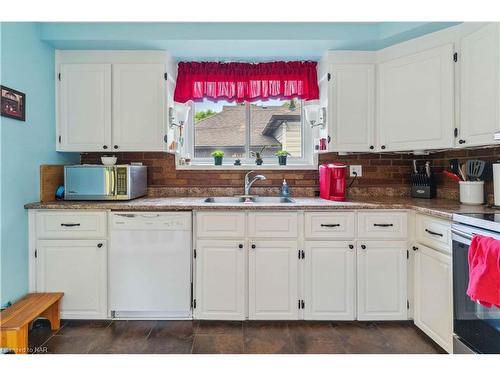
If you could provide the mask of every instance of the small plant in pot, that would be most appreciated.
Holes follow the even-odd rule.
[[[255,161],[256,165],[261,165],[263,164],[262,153],[264,150],[266,146],[264,146],[259,150],[261,151],[252,151],[251,154],[254,158],[255,156]]]
[[[285,150],[281,150],[275,153],[278,158],[279,165],[286,165],[287,163],[287,156],[288,156],[292,155],[287,151]]]
[[[214,165],[222,165],[223,158],[224,154],[224,151],[220,150],[216,150],[211,153],[211,154],[214,158]]]

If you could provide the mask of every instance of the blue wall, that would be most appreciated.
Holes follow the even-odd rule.
[[[0,23],[1,46],[1,84],[26,93],[26,122],[0,117],[1,147],[1,297],[2,307],[9,301],[13,302],[28,292],[28,238],[27,211],[22,207],[25,203],[39,201],[39,165],[49,163],[78,162],[78,155],[56,153],[55,146],[54,49],[40,41],[39,26],[34,23]]]
[[[319,59],[328,50],[375,50],[455,25],[459,22],[350,22],[310,23],[282,22],[232,23],[222,22],[206,23],[139,22],[117,23],[50,22],[41,24],[41,39],[59,49],[151,49],[166,50],[179,60],[241,60],[248,61],[294,59]]]

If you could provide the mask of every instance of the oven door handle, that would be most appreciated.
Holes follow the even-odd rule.
[[[465,232],[455,229],[451,229],[451,231],[452,233],[464,238],[468,240],[472,240],[474,234],[472,235],[469,234]]]

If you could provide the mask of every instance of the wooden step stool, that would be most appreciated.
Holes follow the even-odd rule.
[[[59,305],[64,293],[33,293],[26,296],[9,307],[0,313],[0,325],[1,335],[0,348],[6,348],[14,350],[17,354],[24,354],[28,353],[28,333],[30,323],[39,317],[47,318],[50,322],[52,331],[60,329],[60,322]]]

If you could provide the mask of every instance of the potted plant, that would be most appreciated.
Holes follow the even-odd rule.
[[[224,151],[220,150],[216,150],[211,153],[211,154],[214,158],[214,165],[222,165],[223,158],[224,154]]]
[[[252,150],[251,155],[255,157],[255,161],[256,165],[261,165],[263,164],[262,153],[266,147],[267,146],[263,146],[260,150],[261,151],[253,151]]]
[[[277,158],[278,156],[279,165],[286,165],[287,163],[287,156],[288,156],[292,155],[287,151],[285,150],[281,150],[277,152],[276,153]]]

